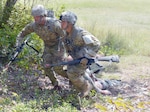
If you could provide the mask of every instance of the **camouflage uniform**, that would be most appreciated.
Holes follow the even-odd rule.
[[[35,32],[44,42],[45,47],[43,55],[43,63],[44,65],[49,63],[50,64],[56,63],[62,60],[63,55],[64,53],[62,48],[64,47],[60,46],[59,45],[60,41],[60,37],[62,37],[64,36],[64,32],[61,30],[60,26],[60,22],[57,20],[53,18],[48,18],[47,16],[46,21],[46,22],[44,26],[41,26],[33,22],[27,25],[20,33],[17,37],[17,42],[21,42],[23,37],[33,32]],[[47,75],[50,79],[51,80],[53,85],[58,85],[58,80],[57,82],[55,75],[54,77],[53,71],[49,68],[44,68],[45,70],[45,75]],[[63,71],[62,67],[57,67],[53,69],[60,75],[67,77],[66,73]],[[59,47],[61,48],[59,52],[58,50],[58,46]]]
[[[98,52],[100,45],[100,41],[99,43],[98,39],[88,32],[81,28],[74,25],[72,31],[70,35],[65,36],[64,41],[65,46],[68,53],[70,55],[74,58],[72,59],[78,59],[78,58],[86,56],[87,57],[91,55],[96,55],[97,51]],[[79,90],[81,93],[81,95],[86,96],[92,88],[93,88],[91,84],[84,76],[87,74],[88,74],[87,69],[88,69],[87,66],[84,66],[80,64],[76,65],[72,65],[67,67],[67,73],[68,77],[77,90]]]

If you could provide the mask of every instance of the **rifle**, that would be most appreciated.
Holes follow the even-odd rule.
[[[11,63],[15,61],[17,57],[20,53],[24,47],[26,45],[27,45],[33,49],[38,53],[39,53],[38,50],[37,50],[33,47],[28,44],[28,39],[29,41],[30,36],[28,36],[21,45],[17,48],[15,53],[8,63],[3,69],[1,73],[2,74],[7,70]]]
[[[98,80],[93,74],[93,73],[97,73],[103,69],[103,67],[96,62],[99,61],[103,61],[114,62],[119,63],[119,56],[117,55],[112,55],[110,56],[106,56],[100,57],[102,56],[97,56],[96,58],[92,58],[82,57],[81,58],[66,62],[62,62],[54,64],[46,64],[46,67],[52,67],[64,65],[75,65],[79,64],[82,59],[86,58],[88,61],[87,66],[89,67],[89,71],[86,71],[85,75],[83,77],[89,81],[92,85],[95,90],[99,93],[104,93],[104,91],[97,87],[94,82],[95,79]],[[107,94],[112,94],[109,92],[109,90]]]
[[[64,62],[66,61],[54,64],[47,64],[44,66],[48,67],[52,67],[64,65],[75,65],[79,64],[82,59],[86,58],[88,61],[87,65],[91,65],[93,63],[100,61],[106,61],[119,63],[119,56],[117,55],[113,55],[109,56],[101,56],[103,57],[98,56],[95,58],[91,58],[83,57],[70,61]]]

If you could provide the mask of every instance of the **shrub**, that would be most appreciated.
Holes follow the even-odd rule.
[[[12,11],[11,15],[8,21],[7,20],[7,24],[3,25],[3,27],[4,28],[0,29],[0,54],[2,57],[6,57],[9,58],[8,54],[9,55],[14,49],[16,40],[16,37],[19,32],[25,25],[31,21],[31,17],[29,16],[27,16],[29,11],[28,10],[25,6],[24,8],[21,4],[17,4],[19,5],[16,5]],[[7,61],[6,59],[5,61]]]
[[[18,34],[26,25],[27,24],[31,22],[32,20],[31,12],[30,11],[31,9],[26,6],[19,3],[17,3],[13,9],[11,13],[11,15],[8,21],[7,22],[8,24],[3,25],[3,29],[0,29],[0,56],[5,57],[6,57],[5,62],[5,63],[8,62],[8,59],[11,59],[13,55],[14,51],[15,53],[15,48],[16,38]],[[21,58],[21,60],[17,61],[19,67],[24,68],[28,70],[29,68],[32,69],[32,63],[34,66],[35,62],[37,64],[39,64],[41,60],[41,58],[40,58],[43,52],[43,41],[39,38],[38,37],[35,33],[33,33],[29,36],[31,36],[30,43],[28,44],[30,44],[40,52],[40,53],[41,54],[37,55],[34,50],[29,47],[25,47],[22,51],[18,57],[19,58]],[[56,17],[58,17],[63,10],[64,12],[65,8],[63,4],[62,6],[57,9]],[[2,61],[4,58],[2,59],[1,57]],[[1,63],[1,59],[0,61]]]

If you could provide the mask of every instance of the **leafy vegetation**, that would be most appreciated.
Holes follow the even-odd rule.
[[[1,51],[0,53],[2,57],[7,57],[9,60],[10,56],[8,56],[12,51],[13,53],[13,51],[15,47],[16,37],[19,32],[25,25],[31,21],[31,16],[27,16],[30,14],[29,13],[28,9],[27,9],[20,4],[18,4],[12,11],[11,15],[8,21],[7,20],[7,24],[5,24],[4,23],[3,28],[0,29],[0,47]],[[9,61],[7,60],[6,60],[4,61]]]

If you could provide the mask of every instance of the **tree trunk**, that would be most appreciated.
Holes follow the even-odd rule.
[[[0,22],[0,28],[2,28],[2,24],[7,24],[7,20],[8,21],[11,14],[11,12],[13,8],[17,1],[18,0],[7,0],[3,10],[2,19]]]

